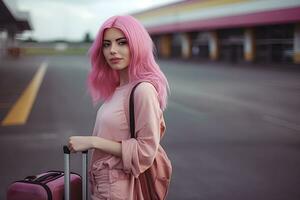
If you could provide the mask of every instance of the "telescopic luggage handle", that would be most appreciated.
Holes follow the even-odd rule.
[[[71,195],[70,186],[70,151],[67,145],[63,146],[64,156],[64,186],[65,184],[64,191],[64,200],[70,200],[71,198],[70,193]],[[87,166],[88,164],[88,152],[87,150],[82,152],[82,200],[87,200],[88,194],[87,176],[88,172]]]

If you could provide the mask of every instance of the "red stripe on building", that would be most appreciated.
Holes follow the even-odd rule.
[[[159,26],[151,27],[146,27],[150,34],[155,34],[173,32],[181,32],[190,31],[205,30],[225,28],[242,27],[248,27],[269,24],[267,25],[274,24],[280,24],[287,23],[300,22],[300,7],[295,7],[297,8],[292,8],[261,12],[242,15],[231,16],[202,20],[198,20],[169,24]]]

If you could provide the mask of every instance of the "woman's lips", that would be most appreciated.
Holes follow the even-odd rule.
[[[110,61],[112,64],[116,64],[120,62],[121,60],[121,58],[114,58],[110,59]]]

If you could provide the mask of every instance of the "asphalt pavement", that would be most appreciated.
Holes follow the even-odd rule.
[[[162,142],[173,164],[173,175],[168,200],[254,200],[300,200],[300,67],[280,65],[273,66],[206,62],[174,60],[160,60],[159,64],[169,80],[171,91],[168,107],[164,113],[167,127],[167,132]],[[86,78],[90,65],[86,56],[34,56],[17,59],[3,59],[0,63],[0,121],[4,119],[43,63],[47,63],[47,69],[25,124],[21,125],[0,126],[0,148],[2,155],[0,170],[0,199],[5,199],[5,192],[10,183],[28,176],[55,169],[63,170],[63,155],[61,147],[66,143],[70,135],[88,135],[92,133],[98,106],[93,106],[86,89]],[[80,155],[73,155],[71,164],[74,171],[80,172],[81,168]]]

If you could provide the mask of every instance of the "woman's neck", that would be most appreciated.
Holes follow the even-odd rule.
[[[120,82],[120,86],[122,86],[128,83],[129,83],[128,72],[128,68],[126,68],[124,69],[119,71]]]

